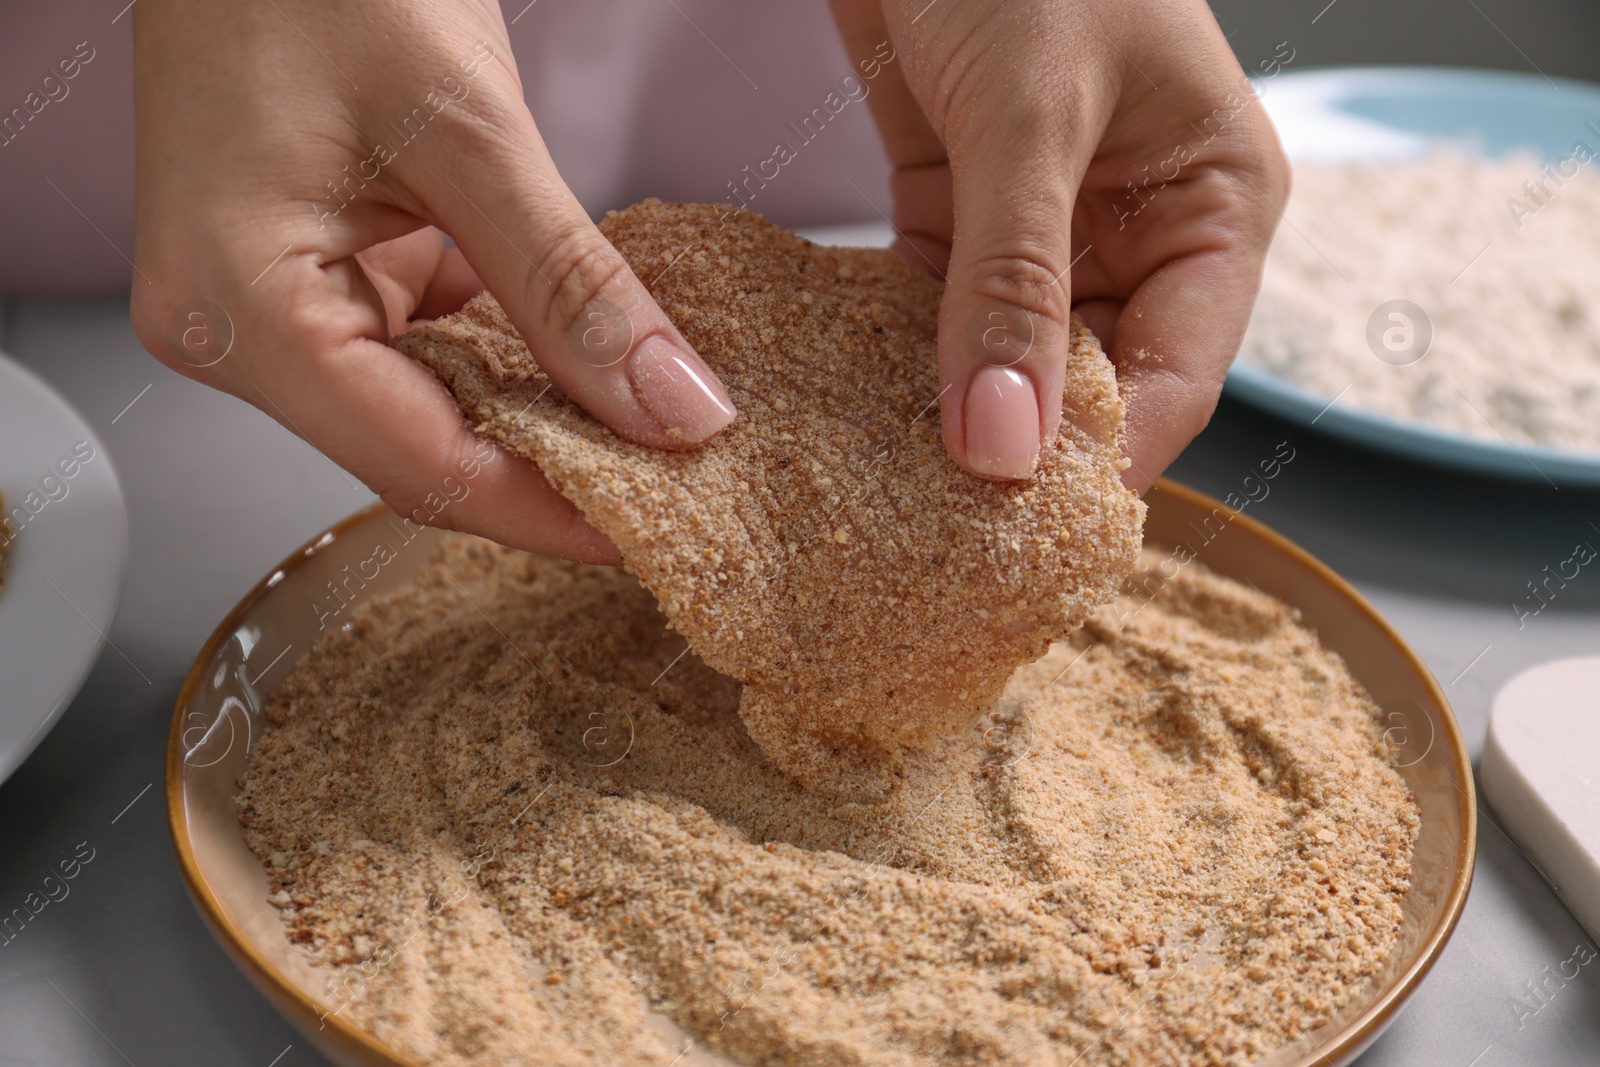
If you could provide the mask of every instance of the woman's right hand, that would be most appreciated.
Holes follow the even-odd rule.
[[[595,416],[634,441],[662,448],[691,448],[726,426],[736,414],[724,390],[564,185],[526,107],[500,11],[494,0],[416,0],[379,4],[332,0],[143,0],[135,10],[138,225],[131,316],[142,343],[168,367],[249,401],[359,477],[399,513],[515,546],[593,562],[617,562],[616,549],[526,461],[488,446],[468,428],[450,395],[430,373],[386,345],[408,322],[452,311],[485,286],[493,292],[556,385]]]
[[[1272,127],[1204,0],[1077,0],[1073,2],[974,0],[936,6],[928,0],[831,0],[847,46],[864,70],[883,68],[868,101],[890,154],[898,248],[912,260],[948,277],[940,321],[941,416],[948,450],[967,471],[995,479],[1027,479],[1059,423],[1072,311],[1082,314],[1114,363],[1126,405],[1124,484],[1142,494],[1208,422],[1250,316],[1270,241],[1288,194],[1291,172]]]

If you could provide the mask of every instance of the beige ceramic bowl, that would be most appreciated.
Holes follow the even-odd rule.
[[[298,551],[252,589],[217,628],[194,663],[179,696],[170,733],[166,777],[170,826],[182,875],[200,913],[218,940],[257,987],[327,1058],[339,1065],[423,1067],[384,1045],[334,1010],[320,976],[287,940],[277,910],[268,904],[265,870],[245,845],[231,799],[268,696],[315,640],[327,613],[407,583],[439,535],[429,530],[411,539],[389,510],[376,506],[350,517]],[[1301,549],[1258,523],[1186,488],[1165,481],[1149,494],[1148,542],[1165,546],[1188,545],[1203,563],[1226,576],[1248,581],[1300,609],[1303,620],[1340,656],[1384,710],[1401,771],[1420,803],[1422,823],[1401,941],[1386,970],[1335,1020],[1261,1062],[1264,1067],[1332,1067],[1350,1062],[1384,1029],[1426,974],[1453,930],[1468,894],[1475,848],[1474,788],[1466,749],[1446,699],[1425,666],[1378,614],[1344,581]],[[371,562],[380,541],[396,549],[396,558],[380,568]]]

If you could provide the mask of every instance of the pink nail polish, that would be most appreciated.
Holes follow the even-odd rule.
[[[737,413],[729,397],[698,355],[680,348],[659,335],[643,342],[630,357],[627,370],[634,392],[645,408],[673,434],[690,443],[698,443],[710,437],[733,421]]]
[[[973,377],[966,396],[965,415],[967,461],[973,470],[991,477],[1012,480],[1026,479],[1032,476],[1040,450],[1040,420],[1037,395],[1030,378],[1015,369],[991,366],[980,369]]]

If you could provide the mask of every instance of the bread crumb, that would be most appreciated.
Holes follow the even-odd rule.
[[[236,801],[249,846],[264,859],[283,852],[300,862],[267,871],[286,934],[327,977],[326,1003],[413,1060],[441,1066],[669,1064],[687,1045],[748,1064],[847,1063],[932,1067],[987,1063],[1241,1063],[1256,1059],[1328,1021],[1378,974],[1398,939],[1420,817],[1402,779],[1384,758],[1380,714],[1337,657],[1291,620],[1289,608],[1190,562],[1176,574],[1148,550],[1119,599],[1014,677],[990,715],[907,756],[903,787],[876,804],[843,804],[801,789],[753,744],[737,712],[741,686],[685,651],[648,592],[622,571],[549,561],[452,534],[409,586],[351,609],[350,628],[328,630],[272,695]]]
[[[711,666],[746,683],[739,714],[768,757],[802,783],[845,800],[869,802],[902,785],[908,754],[967,728],[997,700],[1014,668],[1037,657],[1110,598],[1137,558],[1144,506],[1120,481],[1123,408],[1110,362],[1082,322],[1074,320],[1065,353],[1063,399],[1073,414],[1041,452],[1035,478],[1018,484],[983,481],[957,468],[937,431],[937,329],[941,284],[890,251],[816,246],[748,212],[727,217],[719,207],[646,201],[606,219],[600,228],[630,263],[645,265],[690,247],[703,254],[703,267],[637,271],[662,307],[696,310],[674,323],[725,384],[741,415],[698,449],[670,452],[632,445],[589,416],[552,385],[491,295],[479,295],[461,311],[396,339],[396,345],[440,376],[477,429],[531,460],[620,548],[627,567],[655,593],[672,625]],[[725,257],[746,270],[712,269]]]

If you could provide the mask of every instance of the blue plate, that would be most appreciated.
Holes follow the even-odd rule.
[[[1489,157],[1522,150],[1553,162],[1565,155],[1580,138],[1600,150],[1600,138],[1584,124],[1600,121],[1600,85],[1503,72],[1433,68],[1378,68],[1374,67],[1290,72],[1256,83],[1291,161],[1343,161],[1422,158],[1437,143]],[[1473,438],[1361,410],[1335,398],[1314,395],[1255,367],[1235,363],[1227,378],[1225,394],[1274,414],[1359,445],[1422,462],[1469,473],[1554,487],[1600,489],[1600,454]]]

